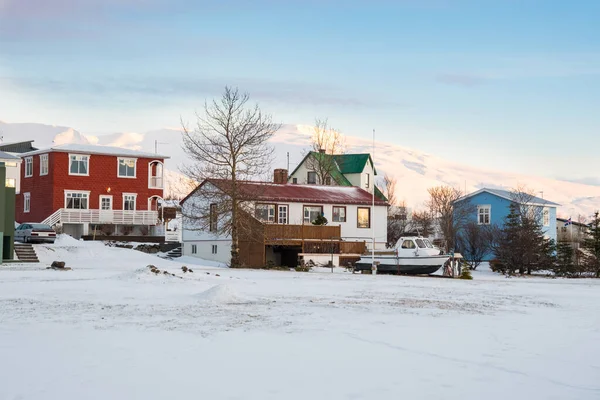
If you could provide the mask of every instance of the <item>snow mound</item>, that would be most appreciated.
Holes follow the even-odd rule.
[[[84,242],[73,238],[72,236],[65,234],[59,234],[54,242],[55,246],[64,247],[85,247],[86,245]]]
[[[205,291],[198,293],[196,296],[200,301],[209,303],[218,304],[231,304],[248,303],[249,299],[239,295],[230,285],[221,284],[223,285],[217,285]]]

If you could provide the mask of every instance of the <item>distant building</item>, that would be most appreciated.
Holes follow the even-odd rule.
[[[22,158],[21,175],[21,192],[17,198],[16,214],[18,222],[38,222],[62,226],[63,231],[76,238],[96,232],[100,226],[103,230],[112,229],[112,234],[118,234],[120,230],[138,229],[140,234],[162,234],[162,226],[157,229],[159,201],[163,198],[164,176],[164,160],[169,157],[115,147],[71,144],[67,144],[20,154]]]
[[[0,162],[3,162],[5,167],[5,181],[3,182],[7,187],[11,187],[15,189],[16,193],[20,193],[20,172],[21,158],[13,154],[6,152],[0,150]]]
[[[2,238],[2,242],[0,244],[0,265],[3,260],[12,260],[14,252],[14,240],[15,218],[15,188],[4,184],[6,181],[6,168],[3,162],[0,161],[0,238]]]
[[[473,206],[473,210],[472,214],[467,222],[474,222],[480,225],[496,225],[502,228],[505,222],[505,218],[510,214],[510,204],[516,201],[514,194],[509,191],[498,189],[484,188],[461,198],[456,202],[468,202]],[[548,239],[552,239],[556,242],[557,238],[556,219],[558,204],[538,197],[532,196],[528,204],[533,207],[535,214],[540,216],[544,234]],[[495,256],[490,253],[484,258],[487,262]]]

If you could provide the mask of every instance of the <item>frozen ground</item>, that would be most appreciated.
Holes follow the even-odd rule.
[[[474,273],[474,282],[433,278],[355,275],[325,269],[309,273],[232,270],[188,264],[195,273],[182,274],[180,261],[170,261],[131,250],[105,247],[100,243],[82,243],[62,237],[55,245],[36,246],[43,264],[0,266],[0,399],[262,399],[600,399],[600,281],[533,278],[506,278],[483,271]],[[65,260],[72,271],[43,270],[52,260]],[[146,267],[149,263],[178,276],[154,275]]]

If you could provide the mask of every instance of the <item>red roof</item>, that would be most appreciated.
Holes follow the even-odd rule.
[[[238,189],[244,198],[251,201],[266,202],[289,202],[311,204],[337,204],[372,205],[372,194],[358,187],[285,184],[278,184],[266,182],[258,182],[240,181],[238,184]],[[215,179],[207,179],[195,190],[198,190],[204,183],[209,182],[226,192],[231,181]],[[385,202],[375,198],[375,205],[384,206],[389,205]],[[181,203],[185,202],[195,191],[187,196]]]

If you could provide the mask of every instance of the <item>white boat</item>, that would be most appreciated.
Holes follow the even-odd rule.
[[[444,255],[440,249],[434,246],[428,239],[411,235],[410,237],[401,237],[397,242],[394,248],[384,251],[375,251],[374,260],[372,253],[362,255],[361,259],[355,263],[355,270],[371,270],[374,262],[378,263],[377,268],[377,272],[382,272],[408,274],[431,274],[440,269],[449,258],[449,255]]]

